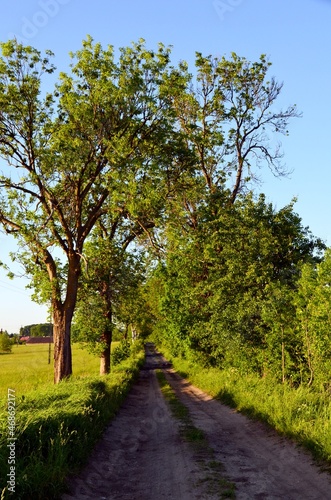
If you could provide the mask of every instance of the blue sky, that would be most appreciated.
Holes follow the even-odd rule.
[[[169,0],[165,1],[137,0],[41,0],[1,0],[0,40],[5,41],[13,36],[41,50],[49,48],[55,53],[55,63],[59,70],[66,70],[69,62],[68,52],[80,49],[82,40],[89,34],[104,45],[111,44],[116,48],[126,46],[142,37],[152,49],[159,42],[173,46],[173,62],[185,59],[193,70],[195,51],[221,56],[235,52],[253,62],[264,52],[273,64],[270,73],[285,84],[276,106],[281,108],[296,103],[303,116],[290,124],[290,136],[282,141],[286,164],[293,172],[289,179],[278,180],[262,170],[261,175],[265,182],[259,189],[267,194],[267,199],[280,208],[290,202],[293,197],[298,197],[296,208],[305,226],[331,246],[331,224],[329,220],[330,205],[331,165],[329,147],[331,142],[330,129],[331,94],[330,89],[331,65],[331,0]],[[0,269],[0,328],[16,333],[22,325],[47,321],[46,308],[31,303],[24,278],[9,281]],[[9,263],[8,252],[14,250],[13,243],[0,232],[0,260]]]

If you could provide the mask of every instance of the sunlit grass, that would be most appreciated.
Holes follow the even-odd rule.
[[[8,388],[14,389],[18,396],[53,383],[53,345],[51,345],[51,357],[49,365],[49,345],[40,344],[40,345],[14,345],[11,354],[0,354],[0,399],[6,396]],[[73,377],[81,377],[99,374],[99,360],[98,356],[93,355],[81,348],[77,343],[72,346],[73,368]],[[119,343],[113,343],[113,348],[118,344]]]

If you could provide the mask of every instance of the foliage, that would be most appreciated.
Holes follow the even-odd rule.
[[[302,263],[317,261],[314,252],[320,245],[306,228],[302,227],[300,218],[294,213],[292,204],[277,211],[261,196],[257,199],[246,197],[227,209],[223,208],[216,218],[208,209],[201,210],[200,225],[186,238],[180,238],[175,232],[167,256],[157,271],[156,277],[159,281],[159,324],[156,328],[175,354],[197,357],[201,363],[222,366],[231,365],[264,373],[276,363],[275,349],[283,326],[288,338],[285,344],[286,353],[281,351],[283,342],[278,343],[280,350],[279,355],[287,358],[286,369],[282,376],[291,376],[300,363],[297,347],[298,342],[293,338],[290,320],[296,315],[291,293],[296,289]],[[280,362],[278,366],[281,372],[284,363]]]
[[[187,78],[185,64],[175,68],[170,65],[170,50],[160,44],[157,51],[146,50],[143,39],[129,47],[121,49],[119,60],[115,61],[113,46],[104,49],[88,36],[81,50],[71,54],[72,63],[69,74],[61,73],[54,92],[42,96],[42,77],[53,72],[54,68],[50,61],[51,53],[42,54],[32,47],[24,47],[15,40],[1,44],[2,54],[0,61],[0,156],[8,164],[0,179],[0,221],[5,231],[14,235],[19,245],[19,250],[13,258],[19,260],[31,278],[36,300],[51,302],[55,343],[55,382],[71,374],[70,327],[76,303],[85,243],[99,219],[107,213],[111,213],[114,219],[133,219],[142,223],[136,199],[143,198],[149,186],[166,174],[169,180],[173,176],[168,162],[170,150],[174,166],[180,153],[180,138],[173,147],[173,136],[181,136],[173,127],[172,97],[184,89]],[[146,207],[152,204],[147,196]]]
[[[303,268],[295,301],[297,314],[298,330],[304,349],[305,361],[308,369],[309,377],[309,385],[314,381],[319,386],[331,388],[331,321],[331,293],[330,289],[331,283],[331,250],[328,249],[323,260],[316,266],[307,265]]]
[[[53,330],[53,325],[50,323],[45,323],[41,324],[37,324],[27,325],[23,327],[20,328],[20,335],[23,336],[31,336],[36,337],[41,336],[39,337],[48,336],[52,336]]]
[[[144,277],[144,271],[142,262],[139,256],[122,250],[114,242],[107,239],[100,238],[87,245],[85,256],[89,266],[82,277],[82,282],[79,293],[79,299],[75,315],[74,326],[75,324],[73,339],[85,344],[87,348],[93,352],[101,353],[104,348],[103,336],[105,332],[112,332],[115,325],[120,326],[126,319],[122,313],[124,302],[129,304],[128,308],[133,309],[133,302],[139,286]]]
[[[230,59],[209,56],[205,57],[197,51],[196,56],[196,81],[192,83],[185,95],[180,95],[175,102],[175,106],[181,128],[185,133],[196,158],[196,169],[208,192],[216,199],[222,199],[224,203],[233,204],[239,195],[245,192],[252,181],[258,180],[257,169],[265,165],[269,167],[276,177],[286,175],[287,170],[281,162],[282,156],[280,145],[269,138],[278,134],[287,135],[289,119],[298,116],[295,105],[283,110],[274,111],[275,102],[283,87],[273,77],[269,79],[268,74],[271,64],[262,54],[260,60],[252,63],[232,52]],[[200,199],[189,198],[186,194],[184,205],[191,218],[191,222],[196,221],[195,208]]]
[[[114,326],[147,334],[154,328],[159,338],[163,337],[174,352],[212,366],[235,367],[244,372],[253,371],[264,377],[271,373],[282,381],[329,384],[330,343],[329,334],[328,258],[318,265],[322,243],[311,234],[294,211],[294,202],[278,210],[253,190],[262,168],[267,167],[278,177],[287,174],[276,135],[287,135],[290,119],[299,116],[295,104],[281,111],[275,107],[283,85],[269,76],[270,64],[264,54],[254,63],[233,53],[229,59],[196,54],[196,76],[189,74],[187,63],[171,64],[171,50],[160,43],[157,50],[148,50],[143,40],[121,49],[117,60],[112,46],[105,48],[88,36],[79,51],[72,53],[69,73],[61,73],[53,91],[43,95],[44,76],[54,72],[50,53],[23,46],[14,40],[1,44],[0,73],[0,156],[6,163],[0,178],[0,224],[18,240],[19,250],[15,255],[31,278],[36,299],[51,303],[54,328],[55,382],[72,374],[70,328],[77,305],[74,336],[101,354],[101,373],[110,371],[110,351]],[[147,247],[150,251],[150,270],[145,258]]]
[[[255,63],[233,53],[229,59],[196,54],[196,77],[191,76],[184,61],[174,68],[170,60],[170,49],[159,43],[157,50],[148,50],[143,40],[121,49],[117,60],[112,46],[103,48],[88,36],[81,49],[72,54],[69,73],[61,73],[52,93],[43,93],[46,76],[54,72],[50,50],[43,54],[14,40],[1,44],[0,71],[0,156],[4,165],[0,175],[0,225],[17,239],[18,249],[12,260],[18,260],[31,280],[35,300],[50,303],[54,328],[55,382],[72,375],[71,324],[74,319],[73,337],[100,355],[102,373],[109,372],[113,329],[124,332],[125,341],[112,353],[115,366],[134,352],[126,340],[129,327],[143,337],[150,333],[174,355],[183,357],[191,374],[192,362],[207,379],[220,377],[224,386],[215,386],[220,397],[253,414],[262,414],[283,432],[310,440],[322,456],[330,458],[330,448],[321,444],[321,415],[330,423],[321,405],[329,409],[327,397],[331,386],[331,253],[318,238],[314,237],[294,210],[294,201],[278,210],[254,189],[264,166],[277,177],[288,174],[276,136],[288,134],[289,120],[299,115],[293,105],[282,111],[274,108],[283,85],[268,76],[270,64],[264,55]],[[50,485],[62,480],[62,465],[70,459],[72,442],[80,455],[89,436],[75,432],[74,419],[90,428],[110,397],[116,402],[118,388],[108,388],[109,378],[67,383],[42,396],[52,409],[53,417],[36,395],[35,403],[41,405],[40,414],[25,428],[21,419],[22,451],[38,450],[31,461],[35,473],[27,469],[24,456],[19,486],[28,497],[40,471],[40,496],[54,495]],[[46,374],[45,365],[43,374],[36,369],[30,378],[36,386]],[[47,325],[28,325],[31,336],[43,332]],[[40,457],[56,462],[46,475]],[[3,356],[3,369],[10,358],[18,358],[16,348],[13,356]],[[316,422],[316,434],[312,431],[308,414]],[[5,333],[0,335],[0,343],[8,342]],[[22,416],[29,404],[22,401]],[[69,404],[59,405],[57,395]],[[64,444],[65,453],[57,453]]]
[[[265,376],[268,372],[279,373],[281,381],[289,378],[296,384],[305,369],[302,348],[295,334],[295,325],[284,318],[294,319],[296,309],[292,301],[303,263],[317,263],[324,245],[303,226],[300,218],[294,211],[294,201],[278,211],[263,196],[249,190],[258,179],[257,170],[264,166],[269,167],[276,177],[286,175],[287,169],[282,163],[282,155],[279,145],[269,138],[278,133],[287,135],[289,119],[299,116],[294,105],[278,112],[273,109],[283,85],[268,76],[270,64],[263,54],[258,62],[251,63],[233,53],[231,59],[206,57],[197,52],[196,57],[197,81],[175,100],[175,109],[181,129],[186,133],[188,145],[194,155],[194,176],[186,177],[185,189],[176,192],[169,206],[168,217],[162,233],[165,250],[158,267],[150,281],[156,289],[155,314],[158,319],[153,335],[168,346],[173,354],[179,354],[209,366],[234,366],[244,372],[253,371]]]
[[[124,340],[116,347],[115,348],[112,353],[112,361],[115,366],[119,364],[130,356],[131,350],[131,345],[128,341]]]
[[[9,333],[1,332],[0,335],[0,352],[9,353],[12,351],[12,342],[8,334]]]

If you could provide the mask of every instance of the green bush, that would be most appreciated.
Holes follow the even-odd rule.
[[[0,352],[10,353],[12,350],[12,342],[8,334],[6,333],[0,333]]]
[[[127,341],[122,341],[114,350],[112,353],[112,362],[114,366],[115,366],[122,362],[130,356],[131,350],[131,346],[129,342]]]

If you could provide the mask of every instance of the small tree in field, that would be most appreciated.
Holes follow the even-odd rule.
[[[0,335],[0,352],[10,353],[12,350],[12,342],[7,332],[1,332]]]

